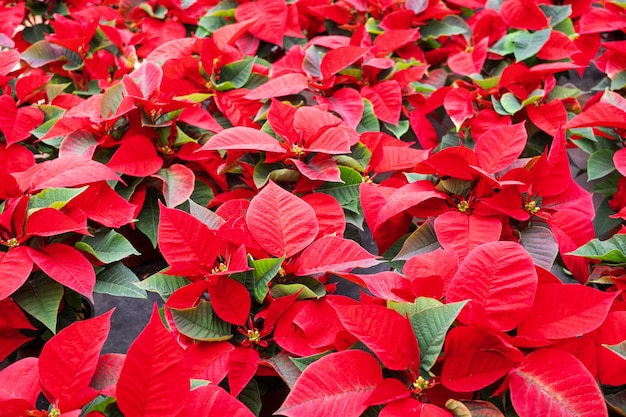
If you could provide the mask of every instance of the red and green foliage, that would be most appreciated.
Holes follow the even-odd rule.
[[[0,310],[0,416],[150,417],[203,415],[319,417],[470,416],[626,416],[626,187],[626,9],[623,1],[455,0],[404,1],[322,0],[101,0],[93,1],[0,1]],[[125,354],[101,353],[116,312],[84,318],[94,293],[145,299],[147,290],[161,294],[164,302]],[[139,280],[133,266],[166,264]],[[23,357],[38,342],[44,342],[38,357]]]

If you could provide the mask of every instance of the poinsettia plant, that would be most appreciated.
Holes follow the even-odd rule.
[[[0,2],[0,360],[0,416],[167,416],[212,415],[255,416],[587,416],[626,415],[626,268],[626,156],[623,145],[626,122],[624,38],[626,11],[621,2],[527,0],[333,1],[102,0],[91,2]],[[145,299],[147,291],[159,293],[163,300],[126,354],[101,353],[116,312],[90,317],[94,293]],[[152,269],[141,281],[132,270],[139,264]]]

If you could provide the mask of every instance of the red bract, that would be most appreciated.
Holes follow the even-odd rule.
[[[519,367],[511,372],[508,380],[511,391],[511,399],[516,410],[522,417],[548,413],[555,413],[566,416],[603,416],[607,415],[606,405],[602,399],[602,395],[591,375],[580,362],[566,352],[552,349],[543,349],[526,356]]]
[[[331,354],[319,360],[307,368],[298,381],[278,412],[287,416],[293,416],[305,414],[311,416],[325,416],[335,412],[347,417],[358,417],[367,407],[364,403],[374,390],[383,380],[379,365],[375,359],[367,353],[359,351],[346,351]],[[310,392],[316,393],[312,398]]]
[[[625,10],[619,1],[304,0],[294,1],[137,0],[81,2],[73,1],[0,2],[0,360],[0,416],[70,416],[74,417],[226,415],[342,416],[502,416],[507,414],[557,416],[623,414],[626,377],[626,249],[623,222],[626,218],[626,98]],[[99,354],[110,325],[128,325],[126,317],[88,317],[96,293],[143,298],[148,290],[165,300],[126,354]],[[35,409],[41,391],[52,404]],[[40,359],[18,359],[35,352],[43,344]]]
[[[184,371],[183,353],[173,337],[164,327],[155,304],[150,321],[146,327],[130,347],[117,384],[117,392],[119,408],[124,414],[141,416],[166,415],[177,415],[185,406],[186,400],[190,393],[189,379]]]

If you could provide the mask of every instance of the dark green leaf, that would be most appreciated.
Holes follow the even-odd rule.
[[[145,235],[149,238],[154,248],[156,248],[158,243],[158,227],[159,211],[157,193],[151,190],[147,194],[142,209],[139,214],[136,224],[137,228]]]
[[[289,359],[297,366],[300,371],[304,371],[309,365],[315,362],[325,356],[326,356],[332,352],[328,351],[305,357],[290,357]]]
[[[374,112],[372,103],[368,99],[363,99],[364,103],[364,108],[362,117],[360,122],[356,129],[358,133],[371,132],[371,131],[376,132],[380,131],[380,125],[379,121]]]
[[[230,324],[220,319],[214,312],[211,303],[207,301],[201,300],[197,306],[185,309],[178,309],[170,308],[170,312],[178,330],[181,333],[196,340],[209,341],[220,341],[229,339],[232,337]]]
[[[47,64],[58,60],[66,54],[66,49],[58,45],[52,44],[45,40],[41,40],[33,44],[22,53],[21,58],[31,66],[35,68],[41,67]]]
[[[135,284],[138,287],[147,291],[158,293],[164,300],[167,300],[172,293],[183,286],[190,284],[190,282],[187,278],[180,276],[167,275],[162,273],[156,273],[147,278],[146,279]]]
[[[254,284],[254,296],[257,303],[262,303],[266,296],[269,290],[268,284],[277,274],[285,258],[268,258],[256,260],[249,258],[249,266],[253,268]]]
[[[436,39],[443,36],[464,35],[467,39],[471,35],[472,31],[468,24],[460,17],[456,15],[449,15],[440,21],[434,20],[423,26],[420,30],[421,39]]]
[[[613,262],[622,263],[626,262],[626,235],[622,234],[617,234],[605,241],[601,241],[598,239],[594,239],[572,252],[567,254],[577,256],[609,262]]]
[[[548,19],[550,24],[553,28],[561,23],[571,15],[572,10],[571,5],[552,5],[540,4],[539,6]]]
[[[76,243],[75,247],[80,250],[90,253],[99,260],[107,264],[121,260],[131,255],[140,255],[126,238],[113,230],[108,231],[98,233],[92,237],[83,237],[81,241]]]
[[[52,188],[46,189],[33,196],[29,199],[29,209],[44,208],[54,208],[58,210],[62,208],[72,199],[87,189],[87,186],[79,188]]]
[[[12,295],[13,300],[23,309],[42,323],[52,332],[56,334],[57,319],[60,303],[64,293],[63,286],[42,273],[35,273],[21,288]]]
[[[97,274],[94,292],[104,294],[134,298],[147,299],[146,291],[139,288],[137,284],[141,281],[136,276],[129,268],[118,262],[108,266],[103,270]]]
[[[614,151],[610,149],[601,149],[591,154],[588,160],[587,167],[587,172],[589,181],[601,178],[611,173],[615,170],[615,166],[613,160]]]
[[[539,52],[550,36],[551,29],[544,29],[532,33],[524,31],[518,31],[512,39],[514,46],[514,55],[517,62],[522,61],[534,56]]]
[[[249,79],[253,66],[255,62],[255,58],[245,58],[245,59],[228,64],[223,67],[220,74],[219,83],[216,84],[216,88],[220,91],[224,91],[243,87]]]
[[[326,290],[323,284],[317,280],[311,277],[299,277],[297,282],[286,284],[275,284],[271,287],[270,292],[273,298],[277,298],[294,294],[299,293],[297,299],[301,300],[304,299],[317,299],[326,295]]]

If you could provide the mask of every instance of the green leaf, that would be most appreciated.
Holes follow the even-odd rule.
[[[410,127],[410,124],[408,120],[400,120],[397,126],[384,122],[384,124],[385,128],[392,132],[396,138],[401,139],[402,136],[407,133]]]
[[[363,112],[362,117],[356,129],[358,133],[371,132],[371,131],[376,132],[380,131],[380,125],[379,121],[374,112],[372,103],[368,100],[364,98],[364,108]]]
[[[424,373],[427,373],[434,365],[441,352],[446,335],[448,330],[462,309],[469,300],[454,303],[444,304],[437,306],[427,305],[422,296],[416,300],[414,304],[418,306],[423,303],[425,304],[419,311],[408,316],[418,341],[420,353],[420,367]]]
[[[571,15],[572,11],[571,5],[563,5],[557,6],[541,4],[539,6],[548,19],[550,24],[553,28],[558,25],[566,19]]]
[[[513,115],[522,109],[522,105],[516,97],[511,93],[507,92],[501,96],[500,103],[503,109],[509,114]]]
[[[17,291],[12,296],[13,300],[24,310],[29,314],[34,317],[47,327],[52,333],[56,333],[57,321],[59,308],[64,292],[63,286],[42,273],[35,273],[31,279],[27,280],[25,284]]]
[[[80,194],[88,188],[87,186],[80,188],[52,188],[46,189],[33,196],[29,200],[29,209],[44,208],[54,208],[58,210],[62,208],[72,199]]]
[[[219,78],[220,82],[216,84],[216,89],[220,91],[224,91],[243,87],[249,79],[256,58],[251,57],[225,65],[226,66],[222,67]]]
[[[152,275],[144,280],[134,284],[138,287],[147,291],[158,293],[164,300],[168,299],[170,295],[178,289],[191,283],[187,278],[180,276],[168,275],[161,273],[157,273]]]
[[[254,278],[254,296],[257,303],[262,304],[269,290],[268,284],[277,274],[285,258],[267,258],[258,260],[254,260],[250,256],[249,261],[249,266],[254,269],[252,271]]]
[[[514,52],[515,48],[515,45],[513,41],[514,37],[516,36],[518,32],[514,32],[507,35],[502,38],[495,43],[489,50],[491,52],[499,55],[504,56],[508,55]]]
[[[331,195],[341,204],[344,209],[349,210],[355,213],[360,213],[360,202],[359,198],[360,194],[359,190],[359,186],[363,179],[359,172],[351,168],[343,166],[339,166],[341,180],[345,183],[333,183],[327,182],[322,185],[317,191]]]
[[[45,40],[45,35],[53,32],[49,25],[42,23],[31,26],[25,26],[22,32],[22,36],[29,44],[33,44],[39,41]]]
[[[218,16],[204,16],[198,20],[198,29],[195,35],[200,38],[208,37],[214,32],[220,28],[228,24],[228,20],[224,17]]]
[[[622,71],[618,72],[615,77],[611,80],[611,90],[619,90],[623,89],[626,85],[626,71],[622,70]]]
[[[406,260],[418,254],[430,252],[434,250],[440,246],[437,239],[434,227],[430,222],[425,222],[417,228],[405,241],[399,252],[392,261]]]
[[[520,62],[537,54],[549,38],[551,29],[544,29],[532,33],[525,31],[518,31],[512,39],[514,46],[514,54],[516,61]]]
[[[28,63],[32,68],[38,68],[50,63],[58,60],[66,54],[66,49],[58,45],[52,44],[45,40],[41,40],[33,44],[24,51],[21,56],[21,59]]]
[[[137,222],[135,224],[140,231],[149,238],[154,248],[156,248],[158,244],[158,221],[159,217],[158,194],[152,190],[149,190],[147,194],[142,208],[138,216]]]
[[[297,300],[308,299],[318,299],[326,295],[326,290],[324,285],[317,280],[311,277],[299,277],[297,281],[289,284],[274,284],[269,291],[273,298],[277,298],[294,294],[299,293]]]
[[[259,386],[256,380],[252,378],[237,397],[238,400],[240,401],[254,413],[254,415],[259,416],[261,410],[262,404]]]
[[[605,241],[601,241],[597,238],[590,241],[574,251],[566,254],[609,262],[623,263],[626,262],[626,235],[622,234],[617,234]]]
[[[103,118],[108,118],[115,114],[121,102],[126,94],[124,87],[122,83],[118,83],[106,89],[102,96],[101,109],[100,111]]]
[[[230,324],[220,319],[214,312],[211,303],[202,299],[197,306],[185,309],[178,309],[170,308],[173,320],[178,330],[183,334],[194,339],[204,341],[218,341],[227,340],[232,337]]]
[[[80,250],[90,253],[102,262],[109,264],[123,259],[131,255],[140,255],[126,238],[113,230],[108,231],[98,233],[92,237],[83,237],[81,241],[76,243],[75,247]]]
[[[602,345],[615,353],[619,356],[620,356],[622,360],[626,360],[626,341],[622,341],[621,343],[613,345],[608,345],[604,344]]]
[[[609,149],[601,149],[591,154],[588,160],[587,168],[588,180],[589,181],[601,178],[615,171],[615,166],[613,160],[614,151]]]
[[[293,363],[300,371],[304,371],[309,365],[315,362],[325,356],[331,353],[330,351],[320,353],[304,357],[288,357]]]
[[[576,97],[580,94],[580,90],[576,88],[565,87],[557,85],[552,89],[548,95],[548,101],[556,99],[563,99],[572,97]]]
[[[146,291],[138,288],[137,284],[140,282],[136,275],[128,268],[121,263],[117,262],[108,266],[103,270],[97,274],[97,279],[94,288],[94,292],[104,294],[134,298],[146,299],[147,295]]]
[[[597,236],[607,236],[610,232],[612,230],[617,227],[622,223],[621,219],[608,217],[616,213],[610,208],[608,202],[609,198],[605,198],[600,204],[596,210],[595,217],[593,222],[595,234]]]
[[[279,163],[271,164],[267,164],[260,162],[255,165],[253,173],[253,179],[256,187],[260,189],[270,180],[277,182],[295,182],[301,174],[298,171],[284,167],[284,165]]]
[[[202,181],[196,179],[195,182],[194,189],[190,198],[194,202],[202,206],[207,206],[210,201],[214,198],[214,193],[212,188],[208,185]]]
[[[539,101],[543,98],[545,91],[541,89],[536,89],[531,92],[526,99],[522,101],[521,105],[522,107],[526,107],[527,105],[535,103]]]
[[[460,17],[456,15],[449,15],[440,21],[434,20],[428,23],[420,29],[420,34],[422,39],[436,39],[443,36],[464,35],[467,39],[471,35],[472,31],[468,24]]]

